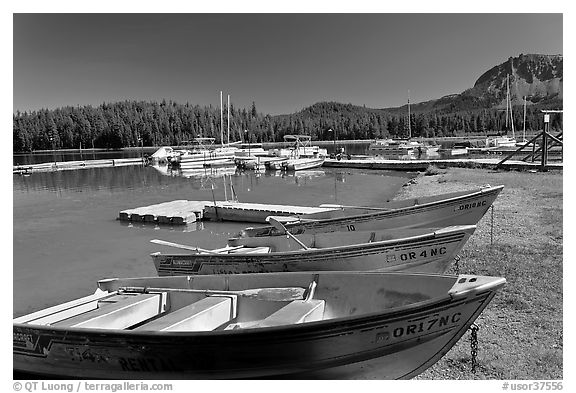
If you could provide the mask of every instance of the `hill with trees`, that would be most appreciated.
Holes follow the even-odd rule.
[[[266,142],[281,141],[286,134],[310,134],[313,140],[332,140],[336,135],[337,139],[367,139],[407,136],[409,122],[413,137],[434,137],[475,135],[498,132],[504,128],[505,117],[506,75],[510,75],[510,81],[515,129],[523,129],[523,97],[528,96],[526,130],[539,130],[543,128],[542,109],[562,109],[562,93],[563,79],[562,56],[534,55],[520,55],[484,73],[470,89],[460,93],[421,103],[411,104],[410,120],[407,105],[395,108],[376,109],[334,102],[320,102],[293,114],[273,116],[259,113],[254,102],[249,109],[230,106],[230,119],[231,141],[246,140],[253,142]],[[126,101],[102,104],[98,106],[69,107],[28,112],[18,112],[13,115],[13,150],[20,152],[50,149],[75,148],[104,148],[113,149],[137,146],[182,145],[196,137],[213,137],[220,144],[220,109],[164,100],[160,102]],[[553,116],[551,129],[562,129],[562,116]],[[228,126],[224,124],[224,134]]]

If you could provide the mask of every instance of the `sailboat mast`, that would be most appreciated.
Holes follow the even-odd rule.
[[[227,140],[228,146],[230,143],[230,96],[228,93],[227,98],[227,104],[228,102],[227,109]]]
[[[220,91],[220,103],[221,121],[221,144],[223,148],[223,110],[222,91]]]
[[[409,138],[407,139],[411,139],[411,127],[410,110],[410,92],[408,89],[408,124]]]
[[[513,114],[512,103],[511,94],[509,94],[510,100],[510,119],[512,131],[512,139],[515,139],[515,134],[514,125]]]
[[[508,110],[509,106],[509,75],[507,75],[506,84],[507,89],[506,96],[506,131],[508,131],[508,118],[509,114]]]
[[[526,96],[524,96],[524,106],[523,123],[523,141],[527,140],[526,139],[525,135],[526,129]]]

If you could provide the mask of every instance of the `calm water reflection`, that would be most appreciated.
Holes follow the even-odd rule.
[[[370,205],[392,198],[412,174],[382,171],[338,170],[327,169],[299,172],[295,174],[238,172],[234,168],[203,171],[181,175],[163,168],[128,166],[127,167],[97,168],[33,174],[29,176],[13,175],[13,238],[14,316],[94,292],[96,279],[108,277],[153,276],[155,272],[149,254],[156,251],[178,251],[150,243],[154,238],[208,248],[223,246],[228,238],[238,233],[247,224],[205,222],[181,227],[177,226],[131,225],[116,220],[119,211],[178,199],[199,200],[222,200],[229,196],[231,183],[240,201],[317,206],[322,203],[337,203],[355,205]]]

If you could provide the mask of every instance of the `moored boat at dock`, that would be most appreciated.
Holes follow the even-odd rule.
[[[277,157],[273,157],[265,161],[265,165],[266,169],[273,170],[280,170],[283,168],[283,164],[288,161],[288,157],[286,156],[281,156]]]
[[[473,225],[434,229],[415,229],[356,232],[341,232],[289,237],[280,236],[268,237],[238,238],[229,239],[228,247],[216,250],[201,250],[186,254],[176,254],[152,253],[151,257],[159,275],[250,273],[326,270],[364,271],[368,270],[391,271],[403,271],[433,273],[444,273],[477,227]]]
[[[97,291],[92,295],[13,319],[13,368],[15,372],[33,374],[39,377],[102,379],[252,378],[282,376],[314,375],[318,378],[343,378],[366,377],[367,373],[381,379],[411,378],[429,368],[453,347],[505,283],[505,279],[472,275],[455,276],[367,272],[301,272],[297,273],[107,279],[99,281]]]
[[[469,154],[470,142],[457,142],[459,143],[455,143],[452,147],[446,148],[440,148],[439,147],[438,152],[441,157],[447,157],[462,156],[467,155]]]
[[[327,150],[319,147],[311,145],[311,137],[307,135],[284,135],[284,142],[293,143],[292,149],[272,149],[269,154],[279,157],[275,160],[271,160],[266,163],[267,168],[273,170],[281,170],[294,171],[310,169],[322,166],[327,155]]]
[[[509,79],[510,75],[506,75],[506,99],[505,97],[506,105],[506,131],[499,133],[495,135],[491,135],[487,136],[486,141],[486,148],[490,149],[495,148],[515,148],[517,143],[515,138],[514,127],[514,120],[512,110],[512,105],[510,91]],[[512,137],[507,136],[508,130],[508,122],[510,122],[512,133]]]
[[[284,169],[288,171],[294,171],[311,169],[321,167],[325,161],[325,157],[320,157],[316,158],[305,158],[291,159],[287,160],[284,164]]]
[[[264,150],[261,143],[244,143],[239,146],[237,151],[235,152],[234,161],[237,167],[241,169],[259,169],[264,166],[265,163],[268,158],[268,152]]]
[[[169,146],[163,146],[156,150],[149,158],[149,163],[155,165],[168,163],[169,158],[173,157],[174,152],[173,148]]]
[[[173,156],[168,160],[173,167],[178,167],[182,169],[193,169],[218,165],[234,165],[234,155],[237,147],[229,145],[216,148],[214,146],[215,138],[195,138],[192,142],[192,148],[181,150],[179,154]]]

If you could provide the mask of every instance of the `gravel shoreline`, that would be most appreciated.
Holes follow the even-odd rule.
[[[504,185],[504,189],[495,202],[493,213],[489,210],[479,223],[476,231],[461,252],[458,266],[460,273],[506,277],[507,283],[475,322],[478,326],[478,352],[476,373],[471,370],[470,331],[436,364],[416,379],[563,379],[563,373],[563,265],[562,261],[563,239],[562,215],[563,207],[562,173],[499,172],[475,169],[453,168],[433,171],[434,175],[421,175],[407,183],[394,199],[401,199],[470,189],[489,184],[493,186]],[[448,273],[457,273],[454,265]]]

